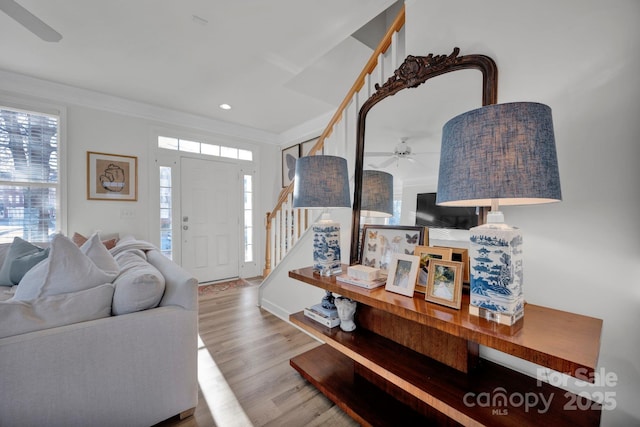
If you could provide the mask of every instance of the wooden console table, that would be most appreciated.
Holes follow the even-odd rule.
[[[355,332],[344,332],[338,327],[329,329],[309,319],[301,312],[289,316],[292,322],[326,343],[290,360],[291,365],[324,394],[362,425],[483,425],[490,426],[563,425],[598,426],[600,421],[601,405],[479,357],[478,350],[480,344],[587,381],[593,380],[599,352],[602,320],[530,304],[526,304],[524,320],[511,327],[490,322],[468,314],[469,296],[463,295],[462,308],[458,310],[426,302],[420,293],[412,298],[386,291],[383,287],[371,290],[336,282],[335,277],[315,276],[310,268],[289,271],[289,277],[358,301]]]

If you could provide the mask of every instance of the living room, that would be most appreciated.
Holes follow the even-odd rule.
[[[640,133],[640,90],[636,71],[640,65],[640,34],[636,24],[640,11],[637,1],[566,1],[559,3],[546,0],[526,5],[491,2],[406,1],[406,54],[449,54],[453,47],[459,46],[463,54],[480,53],[493,57],[500,67],[498,102],[533,101],[545,103],[553,109],[563,201],[552,205],[504,208],[509,221],[525,230],[527,283],[525,293],[528,302],[604,319],[598,367],[618,377],[616,386],[589,389],[589,393],[615,392],[615,408],[603,411],[602,425],[631,425],[639,423],[640,368],[637,357],[640,341],[635,331],[640,293],[634,284],[640,272],[637,215],[640,206],[639,173],[635,165],[640,156],[638,140]],[[320,134],[333,111],[323,112],[317,120],[302,121],[280,132],[257,129],[172,109],[170,101],[160,107],[60,83],[53,78],[35,78],[16,70],[7,56],[0,63],[0,104],[7,107],[60,112],[64,142],[61,164],[67,167],[64,188],[67,209],[60,221],[65,233],[101,231],[131,234],[159,245],[159,227],[155,227],[158,194],[153,172],[158,155],[157,136],[165,135],[220,144],[253,151],[256,184],[256,228],[261,231],[263,213],[272,210],[281,189],[281,150]],[[138,199],[135,203],[94,201],[86,199],[86,151],[124,154],[138,158]],[[281,317],[297,311],[318,297],[316,291],[302,287],[286,275],[287,270],[312,264],[309,244],[288,260],[264,291],[264,299],[282,310]],[[264,265],[264,232],[256,233],[254,259],[240,267],[240,277],[260,276]],[[488,350],[484,356],[531,374],[532,367]],[[351,211],[335,214],[347,231]],[[622,280],[612,277],[612,271],[626,272]],[[2,36],[2,46],[17,42]]]

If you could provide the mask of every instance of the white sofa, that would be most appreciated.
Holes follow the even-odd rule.
[[[165,283],[164,292],[157,307],[121,315],[111,315],[107,317],[0,338],[0,427],[11,426],[64,427],[75,426],[150,426],[178,414],[189,414],[196,405],[198,392],[197,379],[197,280],[154,248],[144,251],[148,262],[162,274]],[[8,319],[0,319],[0,324]]]

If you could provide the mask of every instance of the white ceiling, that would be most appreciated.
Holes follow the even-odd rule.
[[[350,36],[393,4],[396,0],[214,0],[16,0],[20,4],[64,36],[57,44],[42,41],[4,13],[0,12],[0,69],[197,115],[238,124],[278,134],[307,121],[334,111],[354,81],[372,51],[370,47]],[[232,105],[232,110],[225,111],[218,108],[223,102]]]

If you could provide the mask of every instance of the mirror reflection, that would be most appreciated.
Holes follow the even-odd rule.
[[[351,248],[351,264],[356,263],[359,257],[358,249],[361,224],[371,222],[370,218],[361,218],[361,203],[363,170],[383,171],[393,175],[394,189],[394,217],[384,220],[374,220],[375,224],[416,225],[417,194],[436,192],[440,152],[442,126],[450,119],[464,112],[497,102],[497,67],[491,58],[481,55],[457,56],[458,48],[442,62],[438,64],[443,55],[431,62],[431,57],[408,57],[392,77],[367,100],[361,108],[358,123]]]
[[[415,225],[416,193],[436,192],[440,151],[442,126],[452,117],[482,105],[482,74],[475,70],[464,70],[437,77],[416,88],[405,89],[393,96],[386,98],[374,106],[368,114],[366,120],[363,169],[384,171],[392,175],[394,184],[394,199],[400,212],[394,219],[386,222],[403,225]],[[435,101],[445,99],[445,103]]]

